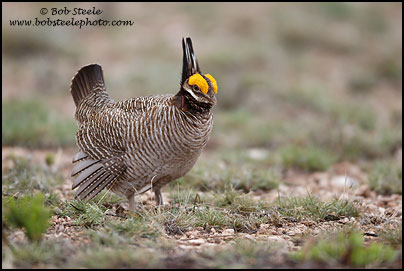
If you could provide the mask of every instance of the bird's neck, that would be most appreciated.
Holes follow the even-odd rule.
[[[206,103],[202,103],[197,101],[186,91],[182,89],[173,97],[173,104],[180,110],[184,112],[189,112],[195,114],[206,114],[210,113],[212,106],[212,105]]]

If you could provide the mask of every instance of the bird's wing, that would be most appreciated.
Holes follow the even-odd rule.
[[[115,108],[120,109],[126,112],[131,113],[131,118],[136,117],[141,114],[146,113],[152,109],[156,106],[170,106],[169,100],[174,96],[171,94],[167,94],[163,95],[159,95],[131,98],[123,101],[117,102],[113,105]]]

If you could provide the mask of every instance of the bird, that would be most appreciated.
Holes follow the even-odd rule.
[[[191,38],[182,38],[183,60],[179,91],[175,94],[165,94],[131,98],[116,102],[111,98],[107,91],[101,66],[97,64],[90,64],[83,67],[72,78],[70,91],[76,107],[75,116],[78,126],[76,141],[78,149],[72,160],[74,166],[71,173],[73,180],[72,190],[76,189],[74,198],[89,201],[106,188],[129,201],[129,210],[135,211],[137,207],[135,197],[149,190],[153,190],[157,207],[164,204],[161,189],[165,185],[185,175],[193,167],[207,143],[213,126],[213,108],[217,102],[216,98],[218,86],[213,75],[202,73],[193,49]]]

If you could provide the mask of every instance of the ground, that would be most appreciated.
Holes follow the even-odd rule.
[[[371,190],[366,182],[367,176],[360,168],[350,163],[339,163],[334,165],[327,171],[310,173],[290,172],[276,188],[268,190],[259,189],[247,194],[225,191],[228,202],[223,199],[221,194],[210,191],[196,191],[191,188],[185,190],[176,185],[166,187],[164,193],[165,205],[156,208],[152,193],[148,192],[141,196],[142,209],[137,213],[126,211],[127,203],[108,192],[90,204],[81,204],[73,199],[75,193],[71,189],[72,182],[68,176],[71,169],[71,159],[75,149],[43,150],[27,150],[23,148],[3,147],[3,168],[13,167],[16,161],[9,157],[28,157],[33,165],[46,168],[46,157],[51,153],[56,153],[52,167],[62,173],[63,180],[49,192],[57,196],[49,204],[53,209],[50,225],[43,236],[42,246],[60,246],[58,251],[69,256],[68,264],[61,260],[49,260],[44,252],[34,255],[29,252],[19,255],[19,261],[15,261],[7,248],[3,255],[3,267],[116,267],[255,267],[293,267],[302,264],[293,255],[312,248],[318,241],[343,231],[348,236],[356,231],[362,235],[365,247],[376,243],[401,249],[402,199],[400,194],[381,195]],[[309,267],[323,267],[332,266],[349,267],[353,263],[333,255],[335,262],[307,260],[302,262]],[[29,243],[22,230],[7,230],[7,241],[22,249],[23,244]],[[401,252],[388,262],[375,258],[367,264],[358,266],[384,266],[397,268],[401,266]],[[104,256],[112,247],[116,249],[114,253],[124,253],[123,259],[110,262],[105,258],[101,264],[97,259]],[[139,250],[142,254],[155,253],[150,262],[131,255]],[[208,152],[201,156],[201,160],[214,159]],[[240,258],[236,257],[243,250],[250,251],[251,256],[247,253]],[[193,170],[190,175],[194,175],[197,170]],[[255,156],[256,151],[249,154]],[[85,206],[85,210],[77,211]]]
[[[3,3],[2,150],[2,268],[48,268],[55,267],[88,268],[163,267],[249,268],[256,267],[327,268],[401,268],[402,244],[402,3],[40,3]],[[163,188],[164,206],[156,208],[152,192],[148,192],[139,197],[140,209],[129,213],[126,200],[105,190],[90,203],[75,201],[70,175],[72,168],[71,159],[76,151],[75,133],[78,127],[74,119],[75,107],[69,92],[70,80],[79,68],[89,63],[102,65],[108,94],[116,101],[140,96],[178,92],[182,61],[181,38],[191,36],[202,73],[210,73],[218,82],[217,104],[214,108],[214,126],[207,145],[193,169],[185,176]],[[91,8],[95,6],[103,11],[102,15],[89,15],[89,19],[133,20],[135,25],[126,27],[12,26],[10,22],[17,19],[71,19],[64,15],[40,15],[42,8]]]

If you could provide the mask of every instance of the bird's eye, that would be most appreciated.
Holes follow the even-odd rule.
[[[196,91],[200,91],[200,87],[199,89],[198,85],[193,85],[193,90]]]

